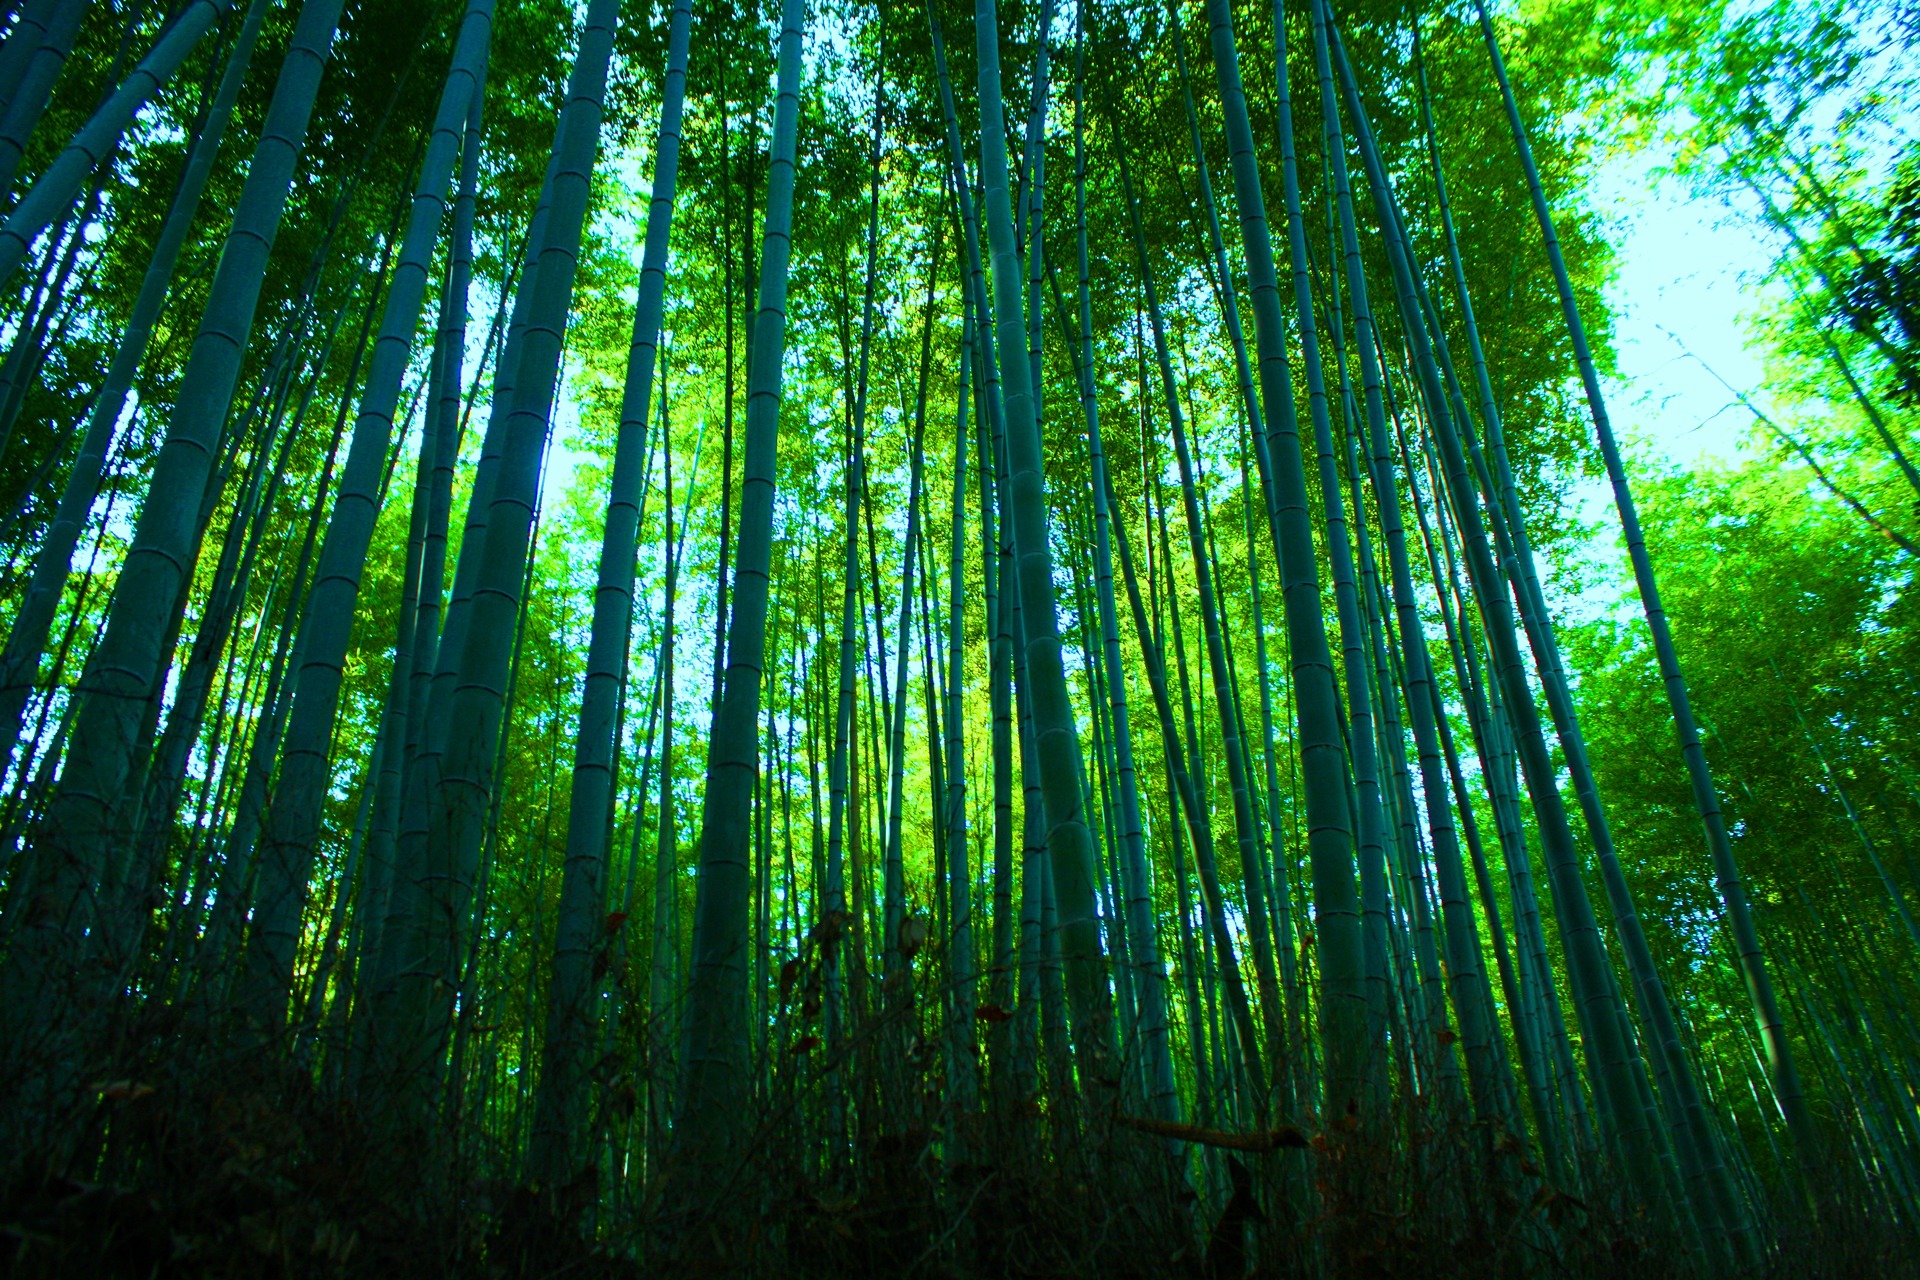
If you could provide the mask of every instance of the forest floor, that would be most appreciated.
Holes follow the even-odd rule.
[[[824,1179],[785,1155],[750,1162],[719,1195],[676,1207],[669,1177],[645,1189],[601,1186],[591,1174],[554,1189],[463,1172],[464,1163],[378,1137],[363,1115],[322,1101],[310,1088],[268,1089],[265,1081],[228,1081],[225,1088],[120,1082],[102,1093],[94,1150],[63,1153],[65,1166],[118,1172],[99,1180],[19,1171],[0,1193],[0,1274],[43,1280],[202,1277],[382,1277],[861,1277],[1207,1280],[1260,1276],[1356,1280],[1462,1276],[1482,1280],[1551,1276],[1662,1280],[1714,1276],[1854,1278],[1920,1276],[1920,1251],[1903,1228],[1831,1208],[1824,1218],[1784,1215],[1754,1266],[1701,1266],[1693,1249],[1649,1226],[1533,1180],[1532,1196],[1517,1196],[1496,1178],[1462,1176],[1458,1143],[1436,1134],[1418,1157],[1429,1169],[1417,1188],[1402,1151],[1381,1162],[1315,1144],[1243,1157],[1209,1149],[1210,1195],[1171,1175],[1165,1143],[1122,1129],[1089,1127],[1069,1143],[1030,1113],[976,1135],[973,1161],[946,1162],[928,1129],[879,1136],[852,1148],[856,1166]],[[1288,1207],[1306,1201],[1322,1206],[1310,1216]]]

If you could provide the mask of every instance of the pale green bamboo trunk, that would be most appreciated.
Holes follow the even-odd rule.
[[[1320,484],[1319,494],[1333,576],[1345,678],[1365,954],[1369,1060],[1367,1106],[1362,1120],[1374,1134],[1383,1133],[1390,1081],[1381,1049],[1386,1043],[1392,996],[1388,976],[1386,818],[1382,795],[1374,713],[1375,693],[1368,634],[1360,603],[1353,542],[1341,487],[1316,318],[1298,174],[1283,3],[1274,5],[1278,123],[1296,318],[1301,343]],[[1331,271],[1327,286],[1329,318],[1342,397],[1343,426],[1354,431],[1338,274]],[[1335,236],[1335,170],[1331,158],[1337,149],[1337,122],[1328,107],[1331,85],[1322,84],[1325,203],[1330,241]],[[1290,398],[1279,411],[1294,413]]]
[[[1458,836],[1435,721],[1432,666],[1414,587],[1383,400],[1382,375],[1375,345],[1379,340],[1371,309],[1345,177],[1344,142],[1332,149],[1337,133],[1329,132],[1337,191],[1340,198],[1349,296],[1354,309],[1372,482],[1392,580],[1389,599],[1395,615],[1406,677],[1405,695],[1418,755],[1420,779],[1445,923],[1446,983],[1461,1028],[1476,1119],[1486,1123],[1502,1118],[1491,1014],[1483,995],[1480,940],[1466,886]],[[1437,1029],[1443,1023],[1444,1009],[1430,1008]]]
[[[1086,208],[1084,33],[1076,43],[1075,122],[1075,212],[1078,315],[1080,342],[1076,355],[1093,488],[1095,572],[1101,659],[1110,709],[1118,807],[1118,838],[1109,843],[1121,873],[1126,948],[1137,1011],[1135,1032],[1144,1052],[1147,1101],[1157,1119],[1179,1122],[1181,1106],[1172,1063],[1165,970],[1160,956],[1152,897],[1152,878],[1137,788],[1137,775],[1113,580],[1112,553],[1113,534],[1107,468],[1098,412]]]
[[[79,30],[92,7],[93,0],[55,0],[37,9],[38,25],[18,27],[9,42],[9,52],[15,40],[22,40],[23,65],[18,66],[18,79],[8,83],[4,108],[0,110],[0,200],[11,190],[27,143],[46,110],[56,84],[75,43]]]
[[[180,252],[194,226],[199,204],[249,66],[270,0],[253,0],[230,53],[218,90],[187,159],[165,221],[155,239],[142,285],[89,414],[82,441],[33,566],[32,577],[19,604],[0,665],[0,764],[11,759],[39,663],[69,578],[72,559],[98,491],[114,438],[169,289]]]
[[[1052,870],[1075,1049],[1084,1081],[1117,1079],[1111,1004],[1095,906],[1095,873],[1091,836],[1080,808],[1081,749],[1060,652],[1044,474],[1021,295],[1022,277],[1009,204],[1004,112],[1000,86],[997,15],[994,0],[978,0],[976,15],[981,126],[983,196],[992,251],[993,300],[1011,487],[1005,497],[1015,544],[1026,680],[1030,692],[1046,824],[1046,843]]]
[[[948,668],[946,690],[946,805],[947,873],[951,903],[948,962],[953,992],[947,1029],[947,1084],[950,1103],[962,1115],[978,1108],[979,1096],[976,1036],[976,978],[971,871],[968,846],[969,825],[966,808],[967,760],[965,745],[965,545],[966,460],[969,443],[969,385],[974,353],[972,310],[963,297],[962,339],[958,374],[948,576]]]
[[[24,259],[35,240],[69,206],[88,176],[118,143],[139,110],[169,80],[199,41],[234,5],[237,0],[196,0],[177,16],[146,56],[100,107],[15,206],[0,229],[0,284],[5,284]],[[6,142],[0,139],[0,168],[6,164]],[[85,10],[86,4],[66,0],[67,8]],[[10,183],[0,181],[0,193]]]
[[[429,783],[425,890],[414,935],[415,959],[400,976],[408,1040],[399,1087],[413,1090],[434,1067],[457,985],[496,778],[495,763],[506,715],[505,686],[517,647],[546,450],[598,142],[620,0],[594,0],[587,9],[553,151],[551,198],[537,263],[493,488],[488,502],[484,541],[478,549],[467,625],[445,718],[445,747]]]
[[[615,723],[633,612],[634,548],[637,540],[649,416],[664,299],[670,232],[677,186],[692,0],[676,0],[672,13],[664,92],[656,138],[651,198],[621,418],[610,480],[581,711],[577,729],[566,848],[540,1087],[529,1168],[533,1176],[555,1186],[578,1166],[586,1052],[596,1022],[592,967],[597,948],[608,944],[600,919],[607,854],[608,814],[614,792]]]
[[[1706,831],[1718,889],[1733,929],[1740,966],[1767,1049],[1774,1087],[1802,1162],[1817,1162],[1820,1149],[1793,1061],[1791,1045],[1775,998],[1692,709],[1638,517],[1554,226],[1491,22],[1483,5],[1476,5],[1537,218],[1543,233],[1562,311],[1572,337],[1583,386],[1627,543],[1637,588],[1653,636],[1657,660],[1687,767],[1695,803]],[[1691,1099],[1682,1099],[1690,1108],[1698,1104]]]
[[[752,873],[748,857],[750,804],[757,772],[757,733],[769,598],[776,457],[781,401],[802,52],[806,18],[805,0],[784,0],[779,40],[779,69],[762,247],[758,308],[749,378],[744,471],[726,680],[709,745],[687,1011],[686,1085],[674,1145],[693,1170],[678,1194],[689,1196],[717,1185],[712,1179],[746,1154],[731,1145],[749,1120],[750,1079],[746,1022],[748,915]]]
[[[1593,1075],[1622,1147],[1630,1182],[1642,1197],[1656,1196],[1660,1181],[1653,1140],[1640,1109],[1632,1047],[1624,1042],[1608,959],[1580,873],[1571,828],[1520,654],[1513,615],[1505,600],[1478,506],[1461,502],[1462,533],[1474,587],[1483,611],[1519,752],[1547,854],[1556,907]],[[1380,162],[1349,75],[1343,75],[1403,311],[1418,316],[1412,272],[1397,227]],[[1467,460],[1444,397],[1423,325],[1405,327],[1451,484],[1460,493],[1471,492]],[[1316,4],[1316,42],[1331,41],[1325,5]]]
[[[292,967],[325,798],[331,783],[328,755],[361,582],[378,512],[376,501],[402,386],[425,302],[434,245],[441,231],[472,98],[482,90],[492,30],[493,0],[470,0],[442,91],[361,399],[350,448],[304,618],[303,662],[296,672],[279,776],[263,828],[259,887],[242,996],[245,1014],[264,1028],[279,1029],[293,981]]]
[[[1231,159],[1256,329],[1256,342],[1282,533],[1280,550],[1284,605],[1294,675],[1314,890],[1316,948],[1322,981],[1320,1014],[1325,1070],[1324,1110],[1339,1117],[1362,1106],[1367,1068],[1364,940],[1355,871],[1346,756],[1340,723],[1339,697],[1327,640],[1300,441],[1275,410],[1292,396],[1278,282],[1227,0],[1207,0],[1212,49]]]
[[[274,240],[277,235],[343,0],[307,0],[302,7],[210,290],[208,308],[199,326],[101,637],[75,693],[79,701],[65,771],[34,842],[35,898],[29,924],[16,932],[0,982],[13,1046],[32,1053],[23,1033],[27,1019],[40,1018],[43,1031],[71,1024],[70,987],[97,894],[115,887],[102,883],[125,836],[126,796],[142,712],[152,700],[170,656],[163,647],[198,534],[198,516],[229,410]],[[57,1065],[61,1053],[37,1055]],[[68,1068],[52,1065],[56,1079]]]

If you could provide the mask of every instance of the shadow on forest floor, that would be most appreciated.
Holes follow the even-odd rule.
[[[1701,1266],[1673,1240],[1577,1198],[1476,1154],[1469,1132],[1426,1134],[1413,1150],[1370,1151],[1355,1139],[1237,1157],[1213,1148],[1186,1148],[1082,1116],[1070,1126],[1033,1104],[969,1123],[966,1161],[947,1159],[929,1127],[904,1127],[845,1145],[842,1168],[822,1171],[820,1135],[767,1124],[722,1191],[697,1204],[673,1206],[673,1179],[603,1188],[590,1173],[563,1187],[536,1188],[492,1175],[514,1162],[488,1153],[487,1139],[394,1141],[355,1109],[326,1099],[299,1072],[239,1065],[170,1082],[159,1072],[96,1089],[80,1147],[31,1161],[16,1155],[0,1192],[0,1273],[39,1280],[201,1277],[583,1277],[989,1277],[1237,1280],[1244,1275],[1369,1280],[1421,1277],[1620,1277],[1624,1280],[1739,1276],[1848,1280],[1920,1274],[1920,1252],[1903,1228],[1850,1211],[1836,1193],[1823,1217],[1783,1218],[1767,1243],[1768,1263],[1752,1269]],[[1168,1152],[1188,1151],[1182,1179]]]

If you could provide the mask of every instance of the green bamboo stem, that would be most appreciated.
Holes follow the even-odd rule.
[[[1586,397],[1628,545],[1636,583],[1653,638],[1657,658],[1714,866],[1717,886],[1735,935],[1741,968],[1768,1050],[1770,1065],[1801,1160],[1810,1163],[1818,1159],[1819,1147],[1794,1066],[1790,1041],[1780,1016],[1727,832],[1648,553],[1566,267],[1531,150],[1489,16],[1480,3],[1480,21],[1546,247],[1564,317],[1572,338]]]
[[[1084,1079],[1115,1079],[1111,1002],[1095,906],[1092,839],[1080,807],[1081,748],[1061,656],[1054,595],[1045,480],[1030,361],[1025,359],[1019,264],[1008,197],[1004,110],[1001,97],[995,0],[978,0],[976,10],[983,191],[992,255],[993,300],[1011,487],[1006,496],[1016,554],[1026,682],[1030,687],[1041,786],[1045,799],[1046,842],[1058,905],[1061,944],[1076,1052]]]
[[[1323,1110],[1341,1116],[1361,1109],[1368,1058],[1363,924],[1356,884],[1347,770],[1338,695],[1326,633],[1300,441],[1273,407],[1292,399],[1278,282],[1227,0],[1207,0],[1213,56],[1223,110],[1255,321],[1256,343],[1281,529],[1279,550],[1286,620],[1296,695],[1316,923],[1315,940],[1323,991],[1319,1009],[1326,1078]]]
[[[747,1119],[746,914],[752,872],[747,861],[749,803],[758,768],[756,744],[770,579],[776,451],[786,335],[786,307],[802,49],[806,12],[805,0],[785,0],[780,28],[778,81],[760,269],[759,299],[748,391],[744,471],[726,680],[709,744],[687,1002],[686,1087],[675,1130],[675,1145],[697,1171],[683,1192],[744,1154],[730,1142]]]

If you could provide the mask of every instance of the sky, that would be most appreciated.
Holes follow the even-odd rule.
[[[1616,253],[1614,278],[1605,291],[1612,317],[1617,373],[1602,386],[1613,425],[1630,462],[1689,469],[1738,463],[1756,453],[1752,416],[1720,379],[1769,408],[1760,351],[1752,341],[1748,315],[1761,313],[1769,300],[1760,295],[1764,274],[1780,250],[1762,241],[1752,222],[1736,218],[1715,198],[1698,195],[1683,181],[1659,175],[1660,151],[1640,146],[1603,157],[1591,172],[1585,197]],[[1603,473],[1574,481],[1568,493],[1571,515],[1592,532],[1581,543],[1561,547],[1554,558],[1576,574],[1548,585],[1552,609],[1567,622],[1611,615],[1622,620],[1637,613],[1611,490]]]
[[[1617,275],[1606,295],[1614,313],[1619,375],[1607,389],[1616,428],[1650,452],[1682,465],[1735,460],[1752,426],[1751,416],[1706,367],[1764,405],[1762,361],[1748,347],[1747,311],[1754,306],[1758,277],[1778,252],[1757,239],[1752,227],[1736,222],[1717,200],[1696,196],[1682,182],[1657,176],[1658,155],[1645,149],[1609,159],[1595,171],[1588,196],[1617,252]]]

